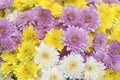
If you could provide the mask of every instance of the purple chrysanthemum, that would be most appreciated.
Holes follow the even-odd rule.
[[[119,3],[119,0],[102,0],[103,2],[108,3]]]
[[[104,33],[102,32],[100,33],[96,33],[94,37],[93,43],[93,47],[95,50],[96,51],[104,50],[107,43],[107,39]]]
[[[85,30],[88,30],[95,31],[100,24],[101,20],[100,22],[100,18],[97,10],[93,7],[88,7],[90,8],[85,8],[81,10],[81,14],[79,15],[81,15],[81,19],[79,20],[84,24],[82,25]],[[86,25],[88,26],[83,26]]]
[[[110,45],[109,51],[109,55],[116,59],[119,59],[120,61],[120,43],[116,40],[114,40]]]
[[[30,24],[34,23],[34,17],[31,11],[29,10],[24,12],[23,12],[19,14],[17,18],[15,20],[15,26],[16,26],[18,30],[22,30],[27,26]]]
[[[8,21],[9,20],[4,19],[0,19],[0,38],[5,38],[11,35],[15,29],[15,26],[14,28],[13,23]]]
[[[90,3],[91,3],[95,4],[93,3],[98,4],[102,3],[102,0],[86,0]]]
[[[21,43],[22,39],[22,33],[20,31],[16,31],[12,33],[10,37],[13,41],[14,41],[15,45],[19,45]]]
[[[52,28],[56,29],[60,29],[67,30],[65,29],[69,26],[64,26],[62,22],[59,22],[59,20],[57,18],[54,22],[53,27]]]
[[[15,44],[12,39],[8,37],[9,38],[1,38],[0,41],[0,53],[4,52],[8,52],[14,50],[15,50]]]
[[[32,12],[35,18],[35,21],[36,25],[41,26],[41,25],[48,26],[52,26],[52,25],[54,21],[54,19],[52,15],[50,10],[46,9],[42,9],[39,5],[39,7],[34,8],[33,7]]]
[[[104,63],[106,67],[114,70],[120,70],[120,59],[116,59],[109,55],[105,55],[104,59],[103,60]]]
[[[0,9],[3,9],[8,7],[12,4],[14,0],[0,0]]]
[[[47,33],[51,28],[47,26],[37,26],[33,29],[35,29],[35,31],[37,34],[40,40],[42,40],[46,37],[45,36]]]
[[[75,51],[79,51],[83,52],[87,46],[88,37],[87,32],[80,28],[72,26],[68,27],[66,31],[63,32],[64,36],[63,37],[63,42],[66,47],[67,45],[67,50]]]
[[[80,20],[80,12],[81,12],[79,7],[73,7],[72,5],[68,5],[67,7],[63,9],[63,17],[60,17],[62,18],[58,21],[63,22],[64,25],[66,26],[70,26],[75,25],[76,26],[77,25],[78,27]]]

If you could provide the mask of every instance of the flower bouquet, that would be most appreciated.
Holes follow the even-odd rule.
[[[0,0],[0,58],[0,80],[120,80],[120,5],[119,0]]]

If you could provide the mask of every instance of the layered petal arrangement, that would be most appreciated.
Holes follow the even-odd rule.
[[[0,0],[0,80],[120,80],[120,0]]]

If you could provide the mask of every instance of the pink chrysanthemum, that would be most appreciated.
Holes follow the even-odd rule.
[[[107,40],[106,35],[102,32],[100,33],[96,33],[94,37],[93,44],[93,46],[96,52],[97,51],[104,50],[106,46],[107,42]]]
[[[8,52],[14,50],[15,50],[15,45],[12,39],[8,37],[9,38],[1,38],[0,41],[0,53],[4,52]]]
[[[32,9],[32,12],[34,16],[36,25],[41,26],[42,25],[47,26],[51,26],[53,24],[54,20],[53,15],[52,17],[51,11],[47,9],[43,9],[39,6],[40,7],[36,7]]]
[[[30,10],[26,11],[22,13],[21,12],[15,20],[15,26],[16,26],[18,30],[22,30],[27,26],[30,24],[34,23],[34,17],[31,11]]]
[[[82,51],[83,52],[87,46],[88,37],[87,32],[80,28],[72,26],[68,27],[70,28],[67,28],[66,32],[65,30],[63,34],[64,34],[63,38],[63,42],[66,47],[67,45],[67,50],[76,51]]]
[[[84,24],[82,25],[85,30],[89,30],[94,31],[97,29],[100,24],[101,21],[100,20],[99,14],[97,10],[95,8],[91,7],[87,8],[85,8],[81,10],[81,14],[79,15],[81,15],[81,19],[79,20]],[[85,26],[86,25],[88,26]]]
[[[11,35],[15,29],[15,26],[14,28],[13,23],[8,21],[9,20],[4,19],[0,19],[0,38],[5,38]]]
[[[10,37],[13,41],[14,41],[15,45],[19,45],[21,43],[22,39],[22,33],[20,31],[16,31],[12,33]]]
[[[12,4],[14,0],[0,0],[0,9],[3,9],[8,7]]]
[[[108,3],[120,3],[119,0],[103,0],[103,2]]]
[[[80,12],[81,12],[79,7],[74,7],[71,5],[67,5],[69,6],[65,6],[67,7],[63,9],[63,17],[60,17],[62,18],[58,21],[63,22],[64,25],[67,26],[77,25],[77,27],[80,21]]]

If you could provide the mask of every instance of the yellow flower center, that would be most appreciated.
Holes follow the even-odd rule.
[[[43,53],[42,56],[42,58],[46,60],[50,58],[49,57],[47,53]]]
[[[45,20],[47,18],[45,14],[41,14],[43,15],[40,15],[40,19],[43,20]]]
[[[115,49],[115,53],[120,54],[120,49]]]
[[[76,36],[73,36],[72,38],[72,42],[76,42],[80,39]]]
[[[69,69],[72,70],[76,68],[77,64],[75,62],[71,62],[69,65]]]
[[[50,80],[58,80],[57,74],[56,76],[55,74],[50,76]]]
[[[87,23],[90,22],[91,18],[92,17],[88,16],[85,18],[85,22]]]
[[[87,66],[87,71],[92,71],[93,70],[92,66]]]
[[[3,33],[5,30],[3,27],[0,27],[0,33]]]
[[[69,15],[69,19],[72,20],[74,19],[74,16],[73,15]]]

